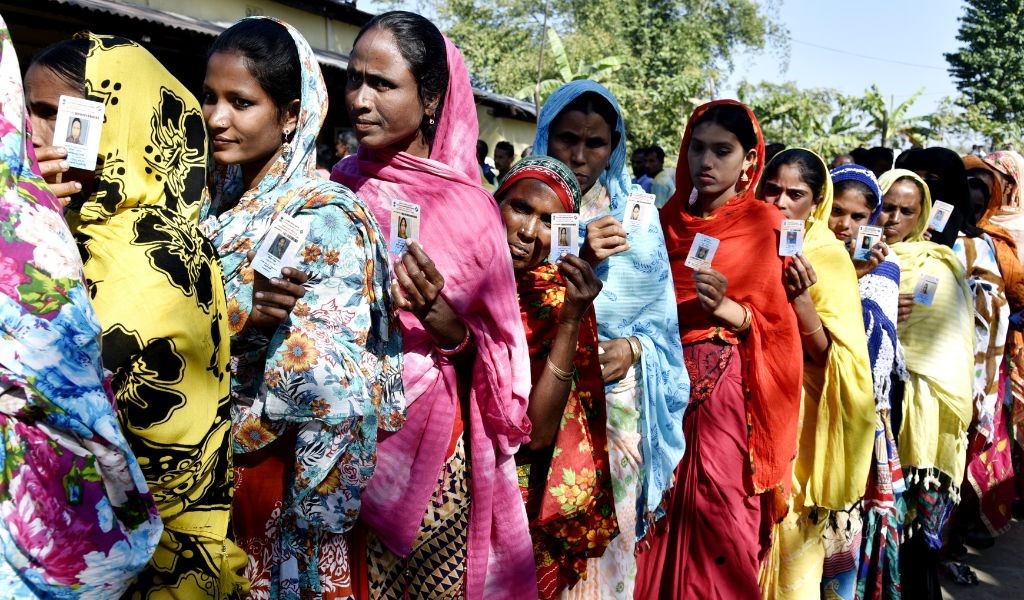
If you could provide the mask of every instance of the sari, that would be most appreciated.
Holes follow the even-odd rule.
[[[401,427],[404,402],[401,384],[400,339],[393,324],[389,289],[390,271],[382,236],[372,214],[348,189],[315,176],[315,141],[327,112],[327,90],[311,47],[294,28],[278,21],[293,38],[302,66],[300,109],[295,135],[255,187],[243,191],[240,166],[232,165],[218,169],[214,199],[203,207],[202,226],[224,264],[233,367],[231,421],[237,480],[234,508],[236,538],[250,556],[246,572],[252,583],[252,595],[295,599],[313,594],[325,598],[348,597],[354,592],[346,536],[360,511],[360,496],[375,468],[377,430]],[[278,215],[288,215],[308,230],[298,268],[310,274],[306,294],[271,336],[244,325],[252,308],[253,270],[245,255],[262,242]]]
[[[86,97],[106,105],[94,193],[80,202],[71,201],[67,217],[84,259],[84,271],[101,325],[104,366],[113,372],[112,386],[119,408],[119,421],[139,459],[165,525],[155,555],[128,593],[142,597],[169,593],[189,597],[225,598],[245,590],[248,583],[239,575],[246,558],[229,536],[232,484],[229,412],[229,387],[226,302],[220,266],[215,251],[197,227],[198,212],[205,195],[207,136],[199,102],[146,49],[124,38],[90,35],[85,74]]]
[[[793,495],[789,514],[776,528],[772,559],[764,568],[763,590],[770,596],[818,598],[827,588],[836,596],[853,600],[861,529],[859,507],[871,463],[876,420],[874,390],[864,324],[850,317],[861,313],[858,279],[848,251],[827,226],[833,203],[833,186],[830,178],[824,182],[821,199],[806,222],[803,253],[816,273],[817,283],[807,290],[830,340],[824,367],[804,362],[799,441],[793,476]],[[827,171],[824,161],[817,157],[823,172]]]
[[[509,251],[497,205],[480,184],[480,171],[474,150],[479,128],[468,73],[459,50],[446,38],[449,81],[430,158],[361,147],[356,155],[338,163],[331,176],[357,193],[380,222],[390,223],[392,200],[399,198],[421,206],[419,240],[445,279],[444,298],[476,339],[465,420],[460,413],[459,383],[454,365],[436,350],[432,338],[412,313],[400,314],[405,366],[402,375],[409,404],[406,423],[401,430],[381,436],[376,473],[365,491],[361,518],[389,555],[383,563],[387,571],[378,578],[385,597],[401,595],[406,571],[413,573],[412,585],[423,593],[452,593],[474,600],[486,597],[537,598],[536,572],[525,509],[518,487],[514,457],[520,445],[529,439],[530,424],[526,414],[530,382],[529,360]],[[457,524],[432,528],[439,501],[453,509],[445,516]],[[371,554],[371,588],[376,568]]]
[[[973,296],[966,280],[964,267],[950,248],[923,240],[931,207],[930,193],[923,180],[911,171],[896,169],[883,174],[879,183],[884,194],[898,179],[909,178],[922,191],[922,213],[915,227],[904,241],[890,245],[901,264],[901,294],[912,294],[922,273],[937,276],[939,282],[931,305],[915,304],[910,318],[898,324],[899,338],[905,350],[909,376],[902,401],[903,418],[899,433],[899,455],[908,477],[908,522],[915,531],[922,530],[929,547],[936,550],[941,546],[941,531],[952,508],[959,500],[959,487],[964,475],[968,429],[973,411],[974,353]]]
[[[118,423],[115,403],[102,364],[99,321],[90,302],[76,243],[61,215],[62,207],[41,178],[32,145],[18,61],[5,24],[0,17],[0,145],[4,149],[0,161],[0,229],[0,320],[3,336],[0,345],[0,577],[0,589],[13,598],[120,597],[150,559],[161,535],[160,517],[140,465]]]
[[[554,444],[543,450],[520,449],[517,459],[520,484],[530,521],[541,599],[554,598],[587,575],[587,559],[600,557],[618,532],[609,463],[604,385],[599,361],[597,325],[594,309],[590,307],[580,323],[573,368],[574,375]],[[566,294],[566,285],[557,265],[546,261],[519,276],[517,283],[520,308],[530,352],[532,377],[535,384],[545,370],[549,354],[560,326],[559,318]],[[578,212],[580,195],[575,176],[564,165],[549,157],[535,156],[518,161],[507,174],[496,192],[496,198],[517,181],[527,178],[539,180],[558,192],[564,212]]]
[[[653,524],[665,515],[663,502],[673,485],[673,473],[683,454],[682,416],[689,397],[689,381],[684,367],[672,290],[672,277],[660,222],[652,218],[646,231],[635,232],[629,236],[630,249],[605,260],[594,270],[604,286],[594,303],[600,342],[635,336],[642,346],[641,360],[621,380],[606,386],[609,455],[611,459],[616,512],[621,532],[601,558],[590,561],[587,580],[566,593],[567,598],[630,598],[636,571],[635,546],[644,542]],[[611,92],[591,80],[569,82],[550,95],[540,113],[534,147],[538,153],[548,153],[550,128],[563,109],[581,95],[589,92],[603,97],[619,115],[613,129],[620,137],[599,180],[582,198],[580,212],[583,223],[609,215],[624,223],[628,196],[639,189],[631,185],[627,169],[626,132],[621,110]]]
[[[764,144],[758,123],[749,107],[724,99],[701,106],[690,116],[679,155],[685,158],[695,122],[711,107],[725,104],[744,108],[757,135],[756,158],[746,174],[746,181],[734,196],[707,218],[689,214],[687,204],[696,198],[686,159],[677,169],[677,192],[660,212],[672,267],[684,355],[693,386],[693,394],[683,422],[688,450],[676,472],[677,482],[669,502],[668,526],[653,538],[650,549],[640,555],[636,597],[691,598],[759,597],[758,571],[766,552],[769,525],[782,517],[792,481],[792,461],[795,457],[803,360],[797,323],[782,284],[783,260],[776,254],[782,216],[776,207],[755,199],[755,187],[764,169]],[[721,240],[712,266],[728,279],[728,296],[751,311],[750,329],[739,335],[725,329],[700,307],[691,270],[683,262],[698,232]]]

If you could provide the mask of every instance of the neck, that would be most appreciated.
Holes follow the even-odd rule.
[[[716,195],[710,195],[698,194],[697,202],[691,208],[691,213],[704,217],[706,217],[725,204],[737,193],[733,186]]]
[[[283,148],[280,148],[272,154],[264,161],[255,161],[241,165],[243,184],[246,190],[252,189],[257,186],[281,154]]]

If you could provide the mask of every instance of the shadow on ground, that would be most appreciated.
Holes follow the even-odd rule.
[[[1016,600],[1024,598],[1024,522],[1015,521],[1010,530],[999,538],[994,546],[980,552],[972,548],[967,562],[975,571],[980,581],[978,586],[959,586],[944,576],[942,582],[943,598],[949,600],[1012,599]]]

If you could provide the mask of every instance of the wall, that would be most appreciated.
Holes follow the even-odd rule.
[[[536,124],[510,118],[493,116],[491,108],[481,104],[477,104],[477,112],[480,129],[479,137],[488,143],[489,149],[489,155],[493,156],[493,150],[496,143],[502,140],[506,140],[512,143],[515,149],[515,154],[517,158],[526,146],[532,145],[536,129]]]

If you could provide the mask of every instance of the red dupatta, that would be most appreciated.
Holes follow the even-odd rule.
[[[734,337],[701,308],[696,293],[692,270],[683,264],[697,232],[721,240],[712,266],[728,279],[727,296],[751,309],[751,329],[738,341],[744,368],[744,384],[747,394],[748,436],[753,494],[777,489],[787,497],[791,486],[792,463],[796,453],[803,356],[796,318],[782,284],[783,260],[776,254],[782,215],[775,206],[755,200],[756,184],[764,169],[765,153],[763,137],[755,116],[746,105],[730,100],[720,100],[700,106],[689,119],[681,146],[676,191],[660,213],[675,285],[681,336],[684,345],[717,336],[736,341]],[[735,105],[745,109],[757,135],[756,160],[749,170],[747,184],[707,219],[692,215],[686,210],[693,187],[686,159],[694,123],[710,108],[718,105]]]

